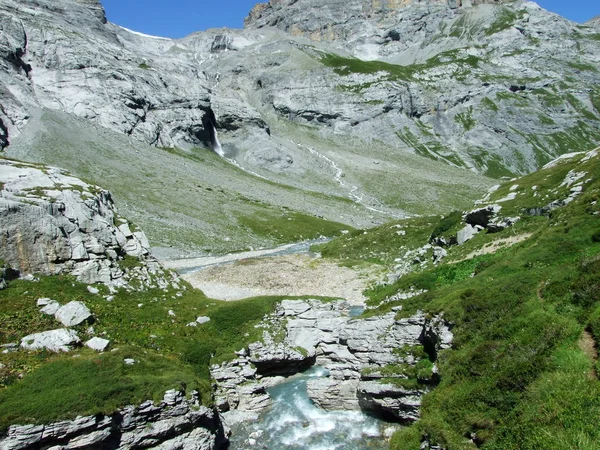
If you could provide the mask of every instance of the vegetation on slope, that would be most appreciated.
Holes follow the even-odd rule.
[[[383,313],[401,304],[400,318],[421,310],[431,315],[443,312],[446,320],[452,323],[455,336],[453,348],[441,353],[437,363],[441,379],[439,386],[423,398],[422,420],[396,434],[391,443],[391,449],[418,449],[424,440],[447,449],[483,448],[488,449],[595,449],[600,438],[597,418],[600,413],[600,388],[596,350],[600,342],[600,302],[597,294],[600,287],[600,204],[600,161],[597,155],[588,160],[579,155],[532,175],[504,184],[491,196],[490,203],[505,198],[512,192],[516,198],[501,202],[503,215],[521,214],[522,221],[498,234],[481,233],[462,246],[449,248],[449,262],[419,270],[399,279],[395,284],[374,289],[369,292],[371,304],[377,305],[395,292],[424,288],[425,293],[407,300],[386,303],[368,314]],[[583,193],[568,205],[553,210],[546,216],[527,217],[525,213],[567,196],[573,187],[563,183],[569,174],[582,174]],[[529,237],[512,246],[499,246],[495,253],[469,256],[491,242],[516,236]],[[355,237],[347,236],[330,243],[327,251],[352,246],[359,254],[363,246]],[[388,253],[410,244],[411,234],[404,244],[391,241]],[[435,219],[430,218],[420,235],[428,234]]]
[[[110,340],[110,351],[99,355],[85,347],[66,354],[19,351],[0,355],[0,431],[13,423],[47,423],[80,415],[114,412],[117,408],[151,399],[160,400],[167,389],[199,390],[204,404],[210,404],[212,395],[209,365],[233,358],[235,351],[260,338],[260,331],[253,326],[270,312],[281,297],[259,297],[236,302],[224,302],[208,299],[200,291],[191,289],[179,293],[156,290],[131,293],[121,290],[110,303],[103,296],[90,294],[84,285],[67,276],[41,277],[38,282],[15,280],[10,282],[7,289],[0,291],[0,343],[17,342],[27,334],[61,327],[52,317],[41,314],[36,304],[37,298],[50,297],[62,304],[75,300],[83,301],[95,315],[94,329],[96,335]],[[200,316],[210,316],[210,322],[194,327],[186,326]],[[75,328],[83,342],[91,337],[87,333],[88,324]],[[133,358],[136,364],[125,365],[124,358]]]

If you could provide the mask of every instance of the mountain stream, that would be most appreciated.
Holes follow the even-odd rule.
[[[388,448],[387,440],[383,437],[390,425],[357,411],[325,411],[315,406],[307,395],[306,384],[308,379],[328,375],[325,369],[315,366],[302,374],[292,377],[287,381],[267,389],[273,401],[273,405],[255,422],[238,424],[232,427],[232,432],[230,450],[246,450],[252,448],[274,450],[292,449],[313,450],[381,450]]]

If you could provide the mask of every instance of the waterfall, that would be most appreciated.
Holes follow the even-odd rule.
[[[213,124],[213,149],[219,156],[224,157],[225,157],[221,144],[219,140],[218,133],[215,126]]]

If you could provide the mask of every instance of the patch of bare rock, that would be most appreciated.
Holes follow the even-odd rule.
[[[437,371],[435,364],[438,351],[451,347],[453,336],[449,325],[440,317],[429,318],[420,312],[410,317],[397,319],[395,311],[379,317],[357,318],[351,316],[351,305],[344,301],[323,302],[316,300],[284,300],[273,314],[266,317],[258,326],[263,329],[263,339],[239,351],[236,359],[211,367],[211,373],[216,383],[216,405],[230,424],[256,416],[271,404],[266,388],[282,380],[282,376],[291,375],[316,364],[325,368],[329,374],[326,378],[311,379],[308,383],[308,394],[317,405],[328,410],[364,410],[393,422],[410,423],[419,418],[421,398],[432,386],[425,383],[408,389],[390,379],[407,380],[407,376],[400,373],[386,374],[386,368],[395,365],[415,366],[422,358],[413,356],[410,349],[419,347],[426,350],[428,359],[433,362],[430,379],[435,384]],[[407,349],[407,352],[397,352],[398,348]]]
[[[138,449],[149,448],[164,449],[217,450],[227,448],[227,432],[224,428],[217,412],[200,405],[197,393],[193,392],[189,400],[180,392],[172,390],[166,392],[162,401],[157,404],[148,400],[137,407],[128,406],[111,415],[103,415],[79,417],[72,421],[63,421],[45,425],[14,425],[9,428],[5,436],[0,436],[0,449],[5,450],[26,450],[44,448],[51,448],[55,450],[67,450],[91,448],[100,449]]]

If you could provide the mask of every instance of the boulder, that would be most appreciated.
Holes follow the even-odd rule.
[[[54,316],[56,313],[61,307],[61,305],[57,302],[53,300],[50,301],[50,302],[43,307],[40,311],[44,314]]]
[[[513,225],[520,220],[520,216],[515,217],[499,218],[489,223],[487,228],[488,232],[493,233],[499,232]]]
[[[473,238],[479,231],[477,228],[469,224],[466,225],[466,226],[457,232],[457,244],[460,245],[464,244],[467,241]]]
[[[72,301],[58,309],[55,314],[55,318],[65,326],[70,327],[79,325],[85,322],[89,322],[93,321],[93,316],[91,312],[83,303],[76,301]]]
[[[447,256],[447,252],[444,248],[440,247],[434,247],[433,252],[433,263],[436,264],[440,262],[441,260]]]
[[[25,337],[21,340],[21,348],[28,350],[39,350],[44,349],[55,352],[66,352],[71,351],[72,347],[80,343],[80,339],[75,331],[63,328],[45,332],[32,334]]]
[[[110,342],[110,341],[102,338],[96,337],[94,337],[86,342],[85,341],[85,345],[90,348],[96,351],[101,352],[105,351],[108,346]]]
[[[56,302],[55,301],[49,298],[41,298],[37,300],[36,305],[42,307],[47,305],[52,302]]]

